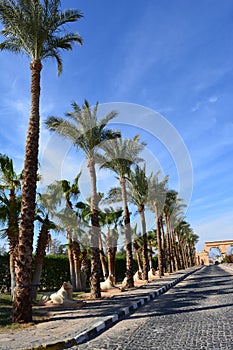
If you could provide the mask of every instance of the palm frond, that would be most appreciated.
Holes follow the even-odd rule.
[[[77,42],[82,46],[82,39],[78,33],[67,33],[65,30],[65,24],[75,22],[79,20],[83,16],[80,11],[73,9],[62,11],[60,11],[60,1],[55,0],[45,1],[31,1],[27,0],[21,1],[12,1],[2,0],[0,6],[0,19],[3,25],[1,33],[6,39],[6,41],[0,44],[0,50],[8,50],[15,53],[24,53],[32,59],[38,59],[42,60],[48,57],[53,57],[56,59],[58,66],[58,73],[60,73],[62,69],[62,62],[59,53],[60,50],[71,50],[73,43]]]

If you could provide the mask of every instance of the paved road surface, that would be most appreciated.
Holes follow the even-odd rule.
[[[122,350],[126,349],[131,350],[151,349],[166,350],[179,350],[183,349],[192,350],[233,350],[233,275],[232,271],[226,270],[216,265],[203,268],[190,276],[166,293],[138,310],[133,314],[106,331],[96,338],[84,344],[72,347],[73,350],[77,349],[81,350],[88,349],[94,350],[111,349]]]

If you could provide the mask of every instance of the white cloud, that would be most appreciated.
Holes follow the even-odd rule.
[[[206,107],[210,104],[216,103],[218,101],[218,97],[216,96],[210,96],[209,98],[202,100],[198,101],[191,109],[191,112],[195,112],[201,109]]]

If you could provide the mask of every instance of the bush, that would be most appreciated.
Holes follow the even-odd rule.
[[[40,286],[40,290],[55,290],[59,289],[64,281],[70,281],[70,274],[68,257],[65,255],[47,255],[45,257],[43,266]],[[10,280],[9,259],[9,255],[0,256],[0,292],[10,291]],[[126,267],[126,259],[125,254],[119,254],[119,252],[116,256],[116,282],[122,282],[125,277]],[[138,270],[137,261],[133,259],[133,267],[134,273]],[[153,260],[153,266],[156,270],[158,265],[156,256]],[[89,269],[87,272],[87,280],[89,283],[90,273],[90,261],[89,264]],[[233,255],[232,258],[233,263]],[[34,260],[33,265],[34,267]]]
[[[7,254],[3,256],[0,256],[0,293],[7,292],[11,291],[10,290],[10,277],[9,260],[9,255]]]
[[[59,289],[64,281],[68,281],[70,280],[70,276],[69,265],[68,257],[63,255],[47,255],[45,257],[42,272],[40,289],[49,289],[47,290]]]
[[[233,263],[233,254],[229,255],[226,255],[226,262],[229,263]]]

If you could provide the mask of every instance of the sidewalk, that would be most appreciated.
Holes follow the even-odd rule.
[[[168,276],[154,281],[142,287],[131,289],[127,291],[115,293],[108,292],[102,293],[102,300],[88,300],[84,305],[73,308],[49,307],[51,308],[41,306],[33,307],[33,313],[39,322],[31,326],[21,330],[14,331],[8,330],[0,334],[0,349],[2,350],[57,349],[65,349],[71,346],[83,343],[118,321],[138,308],[166,291],[192,273],[201,268],[200,265],[189,269],[179,271]]]

